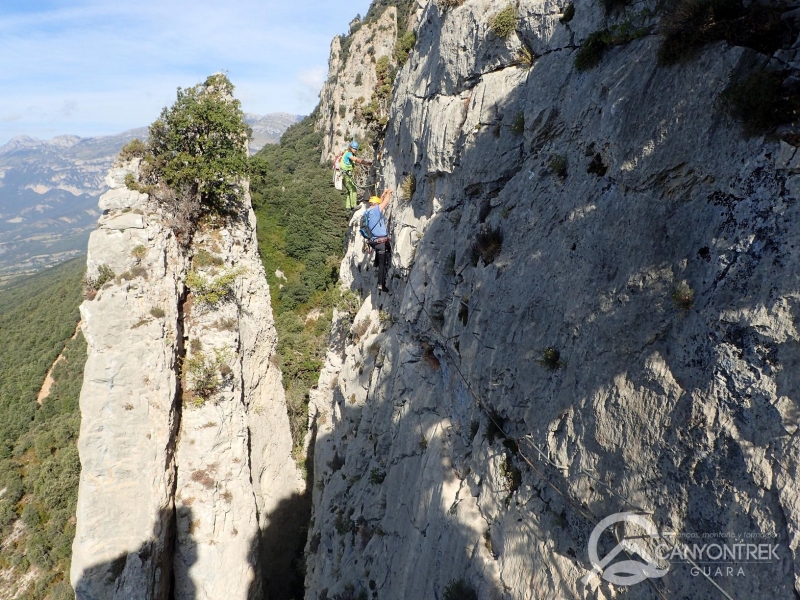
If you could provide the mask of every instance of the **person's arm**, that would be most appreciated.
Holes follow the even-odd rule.
[[[391,199],[391,194],[393,193],[393,189],[385,189],[381,196],[381,201],[379,205],[379,210],[380,208],[381,213],[384,213]]]
[[[366,159],[362,159],[357,157],[353,157],[353,159],[356,163],[360,164],[364,164],[373,165],[372,161],[370,161]]]

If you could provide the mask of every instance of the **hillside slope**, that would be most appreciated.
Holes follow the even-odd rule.
[[[84,337],[76,328],[84,268],[83,260],[75,259],[34,276],[13,280],[7,289],[0,290],[0,337],[5,341],[0,347],[0,522],[0,597],[4,600],[48,597],[57,600],[71,597],[71,588],[67,580],[74,529],[75,506],[80,468],[76,446],[80,421],[78,398],[86,354]],[[45,375],[59,354],[63,357],[51,371],[52,385],[39,406],[37,400]]]

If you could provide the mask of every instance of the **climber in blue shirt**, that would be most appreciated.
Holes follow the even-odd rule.
[[[393,189],[385,189],[380,198],[373,196],[369,200],[371,207],[366,209],[367,222],[373,236],[373,240],[370,245],[375,249],[375,264],[378,274],[378,290],[384,293],[390,292],[386,285],[386,278],[388,267],[388,258],[391,252],[391,246],[389,240],[385,214],[391,199]]]

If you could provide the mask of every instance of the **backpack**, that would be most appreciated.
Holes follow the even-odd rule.
[[[372,229],[369,224],[369,219],[368,215],[372,208],[369,208],[361,215],[359,223],[359,233],[366,241],[370,245],[374,244],[376,237],[372,231]],[[384,219],[383,214],[381,214],[378,222]]]
[[[341,166],[341,162],[346,150],[343,150],[335,156],[333,166],[333,180],[335,189],[341,191],[343,190],[343,179]]]

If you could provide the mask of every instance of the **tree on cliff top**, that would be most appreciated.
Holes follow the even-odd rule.
[[[207,78],[205,82],[187,89],[178,88],[176,102],[170,107],[163,109],[161,115],[149,128],[149,138],[146,145],[138,144],[143,161],[140,170],[140,185],[130,181],[128,185],[154,195],[165,204],[176,217],[180,215],[183,220],[195,221],[201,214],[209,212],[221,214],[235,212],[241,199],[242,187],[247,168],[246,142],[250,133],[238,100],[233,99],[234,86],[224,74],[218,73]],[[130,143],[123,151],[123,157],[134,150]],[[191,233],[191,224],[185,223],[178,230],[189,228],[183,233]]]

